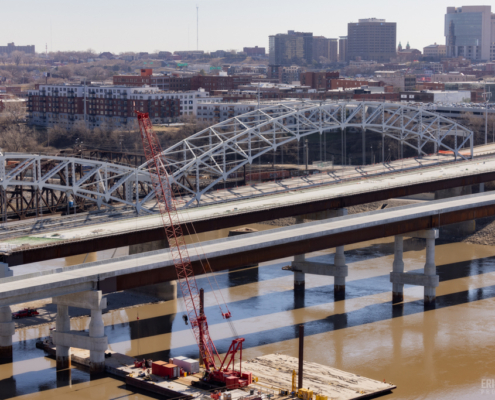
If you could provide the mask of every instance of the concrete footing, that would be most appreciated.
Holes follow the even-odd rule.
[[[424,286],[424,302],[425,306],[429,306],[434,305],[436,296],[436,289],[439,285],[439,277],[436,273],[435,256],[435,239],[439,236],[437,228],[428,230],[413,232],[406,235],[399,235],[395,236],[395,245],[393,269],[390,275],[390,281],[392,284],[392,303],[398,303],[403,302],[403,290],[404,284]],[[403,252],[403,237],[414,237],[426,239],[426,261],[423,274],[409,273],[404,273]]]
[[[100,373],[104,372],[105,366],[105,352],[108,347],[108,340],[104,333],[104,326],[102,316],[102,310],[107,307],[106,298],[102,298],[102,291],[87,291],[53,298],[53,303],[57,305],[57,310],[56,331],[52,333],[53,342],[56,346],[56,350],[57,370],[62,370],[70,367],[70,348],[74,347],[90,351],[90,373]],[[70,330],[70,318],[68,312],[68,306],[91,309],[91,318],[89,326],[89,333]]]

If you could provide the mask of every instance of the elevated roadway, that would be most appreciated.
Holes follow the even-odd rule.
[[[235,267],[298,255],[369,240],[439,227],[450,224],[495,215],[495,192],[472,195],[359,214],[319,221],[202,243],[202,250],[208,259],[213,271],[219,271]],[[104,292],[112,292],[177,279],[171,257],[168,249],[64,268],[46,273],[38,273],[0,279],[0,307],[40,299],[100,288]],[[203,273],[196,250],[196,246],[192,245],[189,250],[196,275]]]
[[[197,233],[311,213],[422,193],[482,183],[495,180],[495,159],[490,157],[443,164],[437,164],[395,172],[395,170],[384,171],[383,165],[369,166],[358,174],[357,178],[345,180],[332,172],[299,179],[308,186],[292,186],[295,180],[290,180],[234,190],[219,191],[213,194],[223,200],[207,206],[181,210],[180,216],[185,232],[193,232],[192,222]],[[4,248],[3,261],[12,266],[56,258],[154,241],[164,238],[160,217],[155,214],[143,217],[127,219],[95,225],[82,226],[66,229],[47,230],[32,234],[21,231],[18,237],[8,237],[8,231],[0,244],[0,250]],[[226,201],[229,196],[239,199],[235,201]],[[404,163],[419,163],[414,158]],[[255,197],[242,191],[257,193]],[[286,190],[278,190],[285,186]]]

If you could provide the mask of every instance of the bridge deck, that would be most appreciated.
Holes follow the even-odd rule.
[[[377,192],[396,187],[403,187],[455,178],[472,176],[495,171],[495,158],[488,158],[424,167],[419,170],[412,167],[418,165],[418,161],[413,159],[403,161],[409,164],[409,170],[400,170],[400,165],[387,166],[385,172],[382,165],[369,166],[357,179],[339,182],[339,174],[331,172],[303,178],[285,180],[277,183],[266,183],[261,185],[218,191],[211,195],[213,204],[179,211],[181,223],[204,221],[225,217],[252,213],[258,211],[309,203],[321,200],[336,199],[346,196]],[[62,224],[53,226],[47,224],[45,229],[42,222],[32,227],[30,233],[29,228],[14,226],[12,230],[0,225],[0,251],[10,249],[27,244],[32,246],[53,245],[69,240],[75,241],[122,234],[128,232],[137,232],[161,227],[162,223],[159,215],[149,215],[136,218],[122,219],[110,222],[103,222],[96,226],[91,223],[87,226],[77,226],[69,228]],[[211,229],[219,229],[212,222]],[[397,174],[389,172],[397,170]],[[261,222],[259,219],[251,222]]]
[[[242,265],[253,260],[260,262],[334,247],[338,245],[356,243],[364,240],[415,231],[419,228],[429,228],[451,223],[495,214],[495,193],[484,193],[475,195],[465,196],[348,216],[287,227],[235,237],[200,243],[214,271]],[[92,289],[98,280],[105,284],[104,279],[112,284],[105,290],[112,291],[175,279],[175,272],[168,250],[157,251],[59,269],[50,273],[38,273],[0,280],[0,306],[18,303]],[[196,264],[199,258],[196,252],[196,246],[190,246],[191,261]],[[199,266],[195,264],[196,273],[201,273]],[[453,220],[452,215],[461,216]]]

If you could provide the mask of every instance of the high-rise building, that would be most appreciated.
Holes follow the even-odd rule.
[[[396,23],[387,22],[383,19],[369,18],[371,19],[361,19],[356,23],[348,23],[348,54],[347,56],[349,60],[354,60],[358,57],[364,60],[372,60],[381,62],[388,61],[396,56],[396,33],[397,27]]]
[[[473,60],[487,60],[494,59],[495,51],[495,15],[491,11],[491,6],[465,6],[461,7],[448,7],[445,17],[445,32],[447,52],[447,57],[462,57]]]
[[[322,36],[313,36],[313,60],[319,61],[320,57],[327,59],[331,62],[338,62],[338,39],[334,39],[326,38]]]
[[[27,54],[35,54],[35,47],[34,45],[20,46],[16,46],[13,41],[12,43],[8,43],[8,45],[6,46],[0,46],[0,54],[9,54],[15,51],[21,51]]]
[[[348,54],[348,40],[347,36],[342,36],[340,37],[339,38],[339,55],[338,57],[340,62],[347,62],[348,60],[347,56]]]
[[[303,62],[309,63],[309,64],[313,62],[313,33],[296,32],[291,30],[286,34],[269,35],[269,65],[284,65],[299,64]]]

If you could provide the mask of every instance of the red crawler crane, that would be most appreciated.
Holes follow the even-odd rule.
[[[233,388],[247,386],[251,383],[252,379],[251,373],[242,373],[241,367],[238,372],[234,370],[235,356],[239,352],[241,364],[242,362],[242,344],[245,338],[238,338],[233,340],[223,362],[210,336],[206,317],[201,306],[200,295],[176,208],[176,202],[170,179],[167,162],[161,154],[162,150],[157,137],[153,129],[148,113],[137,112],[137,116],[145,155],[147,160],[153,188],[154,188],[172,259],[176,270],[178,282],[182,293],[191,327],[198,345],[201,358],[205,366],[205,379],[215,382],[224,383]],[[229,310],[221,315],[227,320],[232,316]]]

